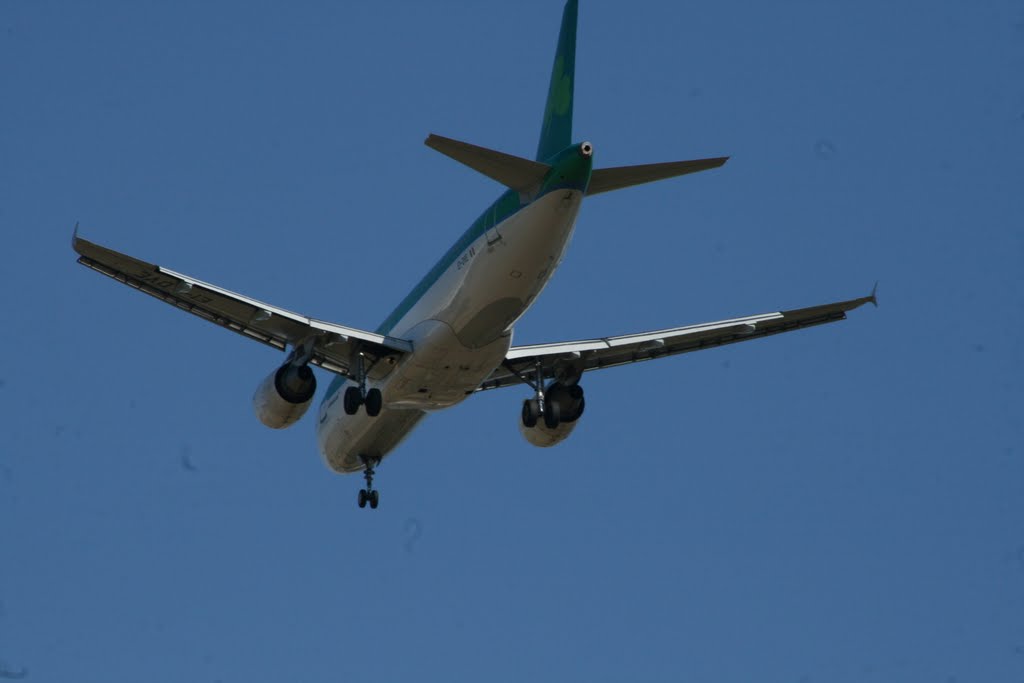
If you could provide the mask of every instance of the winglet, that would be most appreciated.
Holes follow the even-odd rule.
[[[877,296],[878,281],[876,281],[869,297],[868,296],[868,301],[873,304],[877,309],[878,305]]]

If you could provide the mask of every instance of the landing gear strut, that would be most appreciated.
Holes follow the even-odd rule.
[[[364,367],[364,359],[361,353],[356,353],[355,358],[355,367],[358,386],[348,386],[343,397],[343,405],[345,413],[349,415],[355,415],[361,405],[365,405],[367,414],[372,417],[379,415],[383,405],[382,394],[378,388],[366,389],[366,377],[367,373]]]
[[[366,488],[360,490],[358,496],[358,504],[360,508],[364,508],[368,502],[371,509],[377,509],[379,502],[379,492],[373,488],[373,479],[375,472],[374,466],[380,463],[381,458],[377,457],[361,456],[361,459],[364,465],[364,477],[366,481]]]
[[[544,389],[544,380],[542,366],[538,361],[535,368],[535,380],[531,384],[536,393],[535,398],[524,400],[522,412],[522,422],[525,427],[532,428],[536,426],[539,418],[543,417],[544,424],[549,429],[556,429],[561,422],[560,407],[557,402],[546,400]]]

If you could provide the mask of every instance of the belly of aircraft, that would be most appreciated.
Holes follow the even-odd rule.
[[[476,254],[464,269],[458,296],[435,315],[436,319],[447,321],[465,347],[476,348],[489,344],[498,336],[506,333],[536,299],[561,261],[572,232],[581,197],[580,193],[569,190],[552,192],[492,229],[480,243]]]
[[[368,384],[382,389],[384,407],[380,415],[370,418],[363,409],[350,416],[343,412],[344,387],[321,406],[319,431],[320,449],[329,467],[339,473],[363,470],[362,456],[383,458],[401,442],[428,411],[450,407],[468,397],[503,360],[511,343],[511,326],[535,300],[559,264],[570,239],[582,196],[577,190],[555,190],[499,224],[467,248],[396,326],[391,334],[412,341],[414,350],[385,376]]]
[[[365,466],[361,457],[383,458],[396,447],[413,429],[426,413],[421,410],[384,408],[377,417],[369,417],[364,410],[350,416],[342,412],[334,416],[330,424],[320,430],[320,450],[329,468],[338,473],[349,473],[362,470]]]
[[[427,320],[414,327],[407,338],[413,340],[414,352],[403,359],[388,375],[377,381],[369,381],[367,386],[379,388],[382,392],[384,408],[378,417],[370,417],[362,408],[353,415],[344,413],[344,390],[353,383],[346,384],[321,406],[319,427],[320,449],[329,467],[338,472],[359,471],[364,467],[360,456],[384,458],[410,432],[428,411],[449,407],[467,398],[505,357],[510,344],[510,336],[501,336],[483,348],[471,349],[464,347],[448,324],[434,320]]]

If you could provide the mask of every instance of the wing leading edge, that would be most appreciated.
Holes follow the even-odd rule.
[[[76,228],[71,245],[79,255],[78,263],[194,315],[280,350],[302,347],[311,354],[310,362],[332,372],[347,376],[357,354],[370,357],[372,363],[383,359],[390,367],[401,355],[413,351],[411,342],[311,318],[273,306],[106,248],[79,237]]]
[[[575,382],[583,372],[686,353],[843,320],[848,312],[867,303],[878,304],[874,289],[869,296],[825,305],[628,335],[595,339],[511,347],[504,363],[482,383],[478,390],[485,390],[522,383],[527,375],[532,379],[539,365],[544,378]]]

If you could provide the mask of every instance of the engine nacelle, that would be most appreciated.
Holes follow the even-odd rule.
[[[296,367],[290,364],[286,364],[273,372],[260,384],[253,397],[254,410],[258,418],[265,426],[275,429],[282,429],[290,426],[299,420],[307,410],[311,403],[316,389],[316,377],[307,365]]]
[[[522,420],[519,421],[520,430],[526,440],[531,444],[538,447],[551,447],[568,438],[585,409],[585,402],[583,389],[578,385],[566,386],[554,381],[545,391],[545,402],[549,405],[558,404],[559,424],[553,428],[547,427],[543,418],[539,419],[536,425],[531,428],[524,425]]]
[[[525,439],[532,445],[539,447],[550,447],[556,445],[567,438],[574,428],[576,423],[575,422],[561,423],[553,429],[549,428],[540,420],[535,427],[529,428],[524,425],[521,420],[519,422],[520,430]]]

